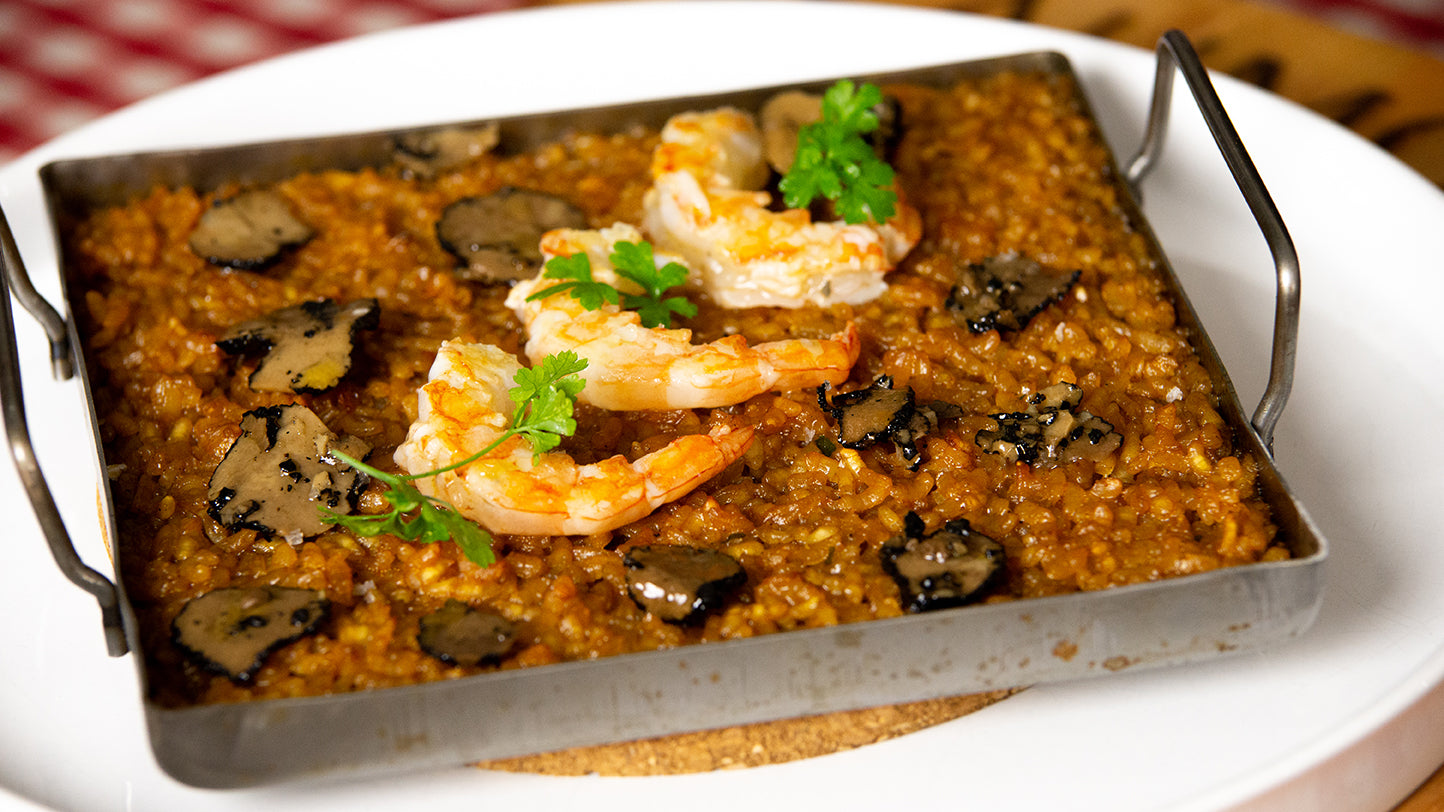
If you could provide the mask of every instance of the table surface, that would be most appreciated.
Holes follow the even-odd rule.
[[[1411,0],[1277,0],[1276,4],[1235,0],[910,0],[910,4],[1016,18],[1151,48],[1162,31],[1176,27],[1188,34],[1209,67],[1256,84],[1331,118],[1383,148],[1433,182],[1444,187],[1444,3],[1435,2],[1432,16]],[[569,0],[0,0],[0,164],[85,121],[166,89],[225,69],[317,44],[409,24]],[[1443,768],[1397,809],[1401,812],[1444,811]]]
[[[1168,28],[1181,28],[1192,38],[1208,66],[1267,88],[1342,123],[1387,150],[1436,183],[1444,186],[1444,2],[1434,1],[1432,15],[1417,11],[1430,0],[1278,0],[1268,3],[1233,0],[907,0],[912,4],[1018,18],[1148,47]],[[313,45],[399,26],[560,0],[0,0],[0,163],[90,119],[166,89],[222,70]]]

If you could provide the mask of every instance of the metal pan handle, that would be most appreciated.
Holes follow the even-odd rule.
[[[4,213],[0,210],[0,272],[0,317],[4,335],[0,339],[0,410],[11,455],[56,563],[67,578],[95,597],[100,606],[107,647],[111,656],[121,656],[128,651],[117,588],[114,583],[82,561],[74,547],[40,467],[30,435],[24,404],[14,318],[10,298],[11,292],[43,326],[50,341],[52,372],[59,379],[70,378],[74,372],[66,322],[35,290],[21,263],[19,253]]]
[[[1161,156],[1169,113],[1175,70],[1182,73],[1211,132],[1270,249],[1276,269],[1277,289],[1269,380],[1251,421],[1265,448],[1272,454],[1273,433],[1292,388],[1295,365],[1300,304],[1300,276],[1297,252],[1272,199],[1220,101],[1195,50],[1182,32],[1171,29],[1160,38],[1157,47],[1157,70],[1149,118],[1142,145],[1123,173],[1136,198],[1142,200],[1139,185]]]

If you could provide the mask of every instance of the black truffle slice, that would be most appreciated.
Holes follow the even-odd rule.
[[[343,306],[330,299],[312,301],[274,311],[264,316],[232,326],[215,344],[229,354],[260,358],[260,363],[248,379],[251,388],[258,391],[281,392],[315,392],[334,387],[350,369],[356,337],[360,331],[375,328],[379,323],[379,309],[376,298],[351,301]]]
[[[273,190],[250,190],[215,202],[200,218],[188,241],[192,251],[212,264],[242,270],[261,270],[277,261],[285,249],[308,241],[315,233],[310,226],[298,218],[285,198]]]
[[[626,568],[629,595],[640,608],[667,622],[679,624],[694,624],[726,601],[730,595],[746,581],[745,571],[735,559],[719,551],[680,545],[646,545],[632,548],[624,554],[623,562]]]
[[[833,396],[829,402],[826,395],[828,388],[826,384],[818,388],[818,401],[821,408],[830,413],[838,425],[838,443],[848,448],[861,449],[883,441],[891,441],[911,468],[916,468],[922,458],[918,440],[938,426],[938,416],[932,407],[918,407],[911,386],[894,389],[891,377],[885,375],[877,378],[869,387]]]
[[[767,100],[759,110],[759,123],[763,139],[765,157],[772,168],[781,174],[787,174],[795,158],[798,137],[802,128],[822,118],[822,99],[821,95],[792,90],[778,93]]]
[[[1123,437],[1106,421],[1080,408],[1082,390],[1069,383],[1058,383],[1039,391],[1029,398],[1027,411],[989,415],[997,424],[997,428],[979,430],[974,443],[987,452],[1000,455],[1009,462],[1021,462],[1037,468],[1047,468],[1078,460],[1101,461],[1120,447]]]
[[[846,447],[860,448],[890,437],[895,432],[908,427],[915,409],[915,400],[912,388],[893,389],[891,376],[880,376],[867,388],[833,396],[830,403],[825,399],[826,385],[819,388],[819,403],[825,410],[829,411],[838,423],[839,443]]]
[[[512,187],[505,187],[487,196],[461,198],[445,208],[436,226],[436,234],[442,246],[460,261],[454,272],[463,280],[485,282],[511,282],[536,276],[543,260],[538,242],[545,232],[559,228],[586,228],[588,223],[585,213],[568,201],[550,194]]]
[[[1048,307],[1060,301],[1080,276],[1080,272],[1058,273],[1048,270],[1034,260],[1016,254],[988,258],[981,263],[971,264],[959,270],[957,284],[950,293],[947,303],[955,318],[976,334],[996,329],[1002,332],[1022,330],[1033,317]]]
[[[1030,409],[1037,412],[1047,412],[1063,410],[1074,411],[1081,405],[1083,392],[1081,388],[1066,382],[1060,382],[1044,388],[1030,395],[1027,400]]]
[[[355,438],[338,439],[311,410],[298,404],[260,408],[243,414],[240,425],[242,431],[212,475],[208,491],[208,513],[230,531],[248,528],[296,542],[305,537],[321,533],[329,527],[320,514],[322,506],[342,514],[352,511],[369,478],[330,455],[333,448],[358,459],[369,451],[369,445]]]
[[[424,651],[448,664],[467,666],[475,666],[484,662],[492,662],[506,655],[515,644],[515,630],[510,622],[498,615],[480,610],[450,598],[441,608],[423,617],[420,621],[418,644]]]
[[[395,152],[394,158],[404,171],[419,178],[431,178],[437,174],[463,165],[480,157],[495,148],[499,141],[499,127],[495,122],[472,127],[453,126],[414,131],[400,135],[394,141]]]
[[[250,681],[270,654],[281,647],[316,631],[329,612],[329,603],[318,591],[276,586],[220,588],[190,600],[172,622],[172,637],[176,645],[202,667],[243,684]]]
[[[927,535],[925,525],[916,514],[909,513],[905,520],[904,534],[885,542],[880,551],[882,568],[898,583],[903,605],[908,611],[917,612],[963,605],[980,598],[999,576],[1004,560],[1004,550],[998,542],[972,529],[966,520],[960,519],[947,522],[943,528]]]

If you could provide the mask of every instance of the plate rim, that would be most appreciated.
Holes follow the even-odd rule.
[[[53,147],[57,143],[64,145],[76,141],[82,141],[87,137],[110,126],[115,113],[90,125],[86,125],[75,132],[33,150],[0,170],[0,199],[17,194],[11,177],[34,160],[33,156]],[[1396,710],[1409,705],[1428,694],[1427,686],[1411,685],[1394,686],[1397,690],[1390,692],[1374,705],[1380,708],[1380,713],[1392,713],[1391,709]],[[476,19],[489,21],[501,15],[514,14],[557,14],[570,13],[569,9],[586,7],[550,7],[539,9],[527,9],[516,12],[500,12],[493,14],[482,15]],[[1439,673],[1444,664],[1444,652],[1436,651],[1427,663],[1432,681],[1437,681]],[[698,6],[732,6],[742,4],[752,5],[760,4],[763,0],[732,0],[732,2],[709,2],[692,4]],[[1251,87],[1240,90],[1225,81],[1220,89],[1221,93],[1242,93],[1255,92]],[[370,36],[412,36],[416,32],[409,30],[403,30],[399,32],[385,32],[384,34]],[[309,51],[278,58],[282,60],[306,57],[310,52],[318,49],[309,49]],[[924,15],[939,13],[932,10],[920,9],[907,9],[906,12]],[[426,28],[432,26],[451,25],[464,21],[446,21],[415,27]],[[326,46],[320,46],[319,49],[327,49],[339,46],[352,47],[354,41]],[[1070,32],[1054,32],[1050,29],[1050,37],[1060,33],[1066,36],[1082,37]],[[1013,25],[1030,28],[1039,27],[1013,21],[1005,21]],[[1377,153],[1402,166],[1395,158],[1379,150]],[[615,5],[628,6],[651,6],[646,3],[624,3]],[[1355,725],[1374,727],[1368,722],[1356,719]],[[1126,49],[1130,47],[1108,42],[1111,47]],[[212,77],[212,79],[224,78],[238,72],[229,72],[219,77]],[[885,7],[870,7],[879,10],[898,11]],[[1336,127],[1333,123],[1319,117],[1319,120]],[[800,3],[784,3],[779,5],[804,5]],[[210,79],[195,84],[209,84]],[[979,18],[994,22],[999,22],[991,18]],[[1319,742],[1317,746],[1326,747],[1324,742]],[[250,68],[241,68],[242,73]]]

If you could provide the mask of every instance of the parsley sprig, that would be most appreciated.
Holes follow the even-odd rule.
[[[821,119],[803,127],[799,133],[797,149],[793,165],[778,184],[788,208],[806,208],[819,195],[833,201],[838,212],[847,223],[883,222],[894,215],[897,195],[891,188],[894,178],[894,170],[878,156],[862,136],[878,128],[879,121],[874,108],[884,100],[880,88],[869,83],[858,85],[846,79],[834,83],[823,95]]]
[[[697,306],[682,296],[665,296],[667,290],[684,284],[688,274],[688,269],[674,261],[657,267],[653,247],[649,242],[615,242],[609,259],[618,275],[638,285],[644,292],[637,294],[621,291],[609,284],[595,280],[589,257],[584,253],[554,257],[545,264],[543,278],[567,280],[538,291],[527,297],[527,301],[539,300],[561,292],[568,292],[589,310],[596,310],[606,303],[637,311],[645,327],[670,327],[673,314],[689,317],[696,315]]]
[[[519,369],[514,378],[515,386],[507,392],[516,406],[510,426],[493,442],[471,456],[444,467],[417,474],[390,474],[333,449],[331,455],[388,486],[383,496],[392,508],[383,514],[341,515],[327,508],[320,509],[325,520],[361,536],[392,535],[423,543],[451,540],[456,542],[468,559],[487,568],[497,560],[491,546],[492,535],[462,515],[444,500],[423,494],[412,482],[462,468],[489,453],[513,436],[523,436],[532,443],[534,459],[558,446],[563,436],[571,436],[577,428],[573,413],[577,396],[586,383],[576,375],[587,367],[587,361],[569,350],[545,357],[537,367]]]
[[[543,278],[568,280],[545,288],[528,296],[526,301],[535,301],[566,291],[588,310],[597,310],[605,303],[619,305],[619,291],[611,285],[594,279],[589,257],[585,252],[571,255],[553,257],[544,265]]]

